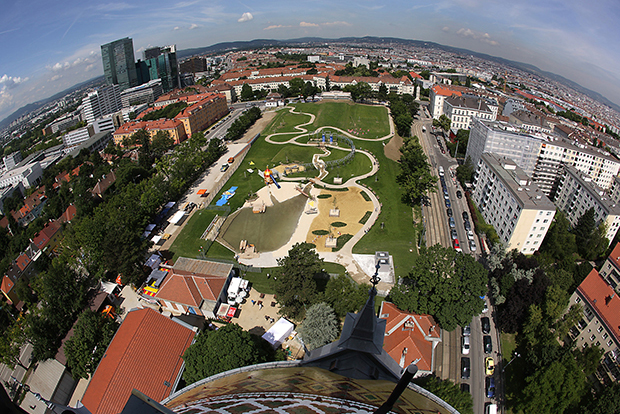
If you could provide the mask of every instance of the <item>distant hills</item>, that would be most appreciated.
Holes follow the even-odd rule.
[[[347,37],[335,39],[328,39],[317,37],[308,37],[285,40],[267,39],[256,39],[248,41],[242,41],[224,42],[205,47],[177,50],[178,59],[198,55],[218,53],[233,50],[244,50],[269,47],[302,46],[310,46],[325,43],[374,44],[378,47],[386,47],[397,45],[433,48],[455,53],[466,54],[512,67],[556,81],[581,93],[620,112],[620,106],[605,97],[599,93],[586,88],[571,80],[551,72],[544,71],[533,65],[510,60],[473,51],[439,44],[434,42],[388,37]],[[100,76],[83,82],[43,100],[23,106],[0,122],[0,129],[7,127],[10,123],[21,116],[39,108],[50,102],[74,91],[89,83],[101,82],[104,76]]]

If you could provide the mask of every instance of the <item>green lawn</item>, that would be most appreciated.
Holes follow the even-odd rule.
[[[288,108],[277,111],[279,112],[267,128],[261,135],[267,136],[274,133],[286,133],[293,132],[300,133],[294,126],[304,124],[310,120],[310,116],[301,114],[291,114]],[[271,137],[275,141],[285,141],[291,138],[293,135],[288,135],[281,137]]]
[[[407,275],[413,264],[413,260],[417,254],[417,248],[416,244],[417,238],[412,216],[412,209],[401,201],[402,192],[395,181],[400,169],[399,164],[385,157],[382,142],[362,142],[356,141],[356,146],[360,145],[375,155],[379,161],[380,169],[376,175],[361,181],[376,193],[382,206],[381,213],[369,233],[362,238],[353,249],[353,253],[366,254],[372,254],[380,250],[388,251],[394,257],[395,273],[397,277]],[[383,221],[384,228],[380,229]]]
[[[515,334],[501,333],[500,339],[501,341],[501,351],[502,355],[505,360],[505,364],[512,358],[512,354],[516,347],[516,343]]]
[[[298,111],[308,113],[313,113],[316,117],[315,122],[310,126],[306,127],[310,130],[318,128],[322,126],[330,126],[337,127],[346,131],[350,129],[356,131],[352,134],[365,138],[373,138],[382,137],[389,134],[389,127],[387,109],[382,106],[375,106],[355,104],[351,102],[324,102],[319,104],[315,103],[308,103],[295,105]]]
[[[343,177],[343,182],[354,176],[359,176],[370,172],[372,168],[371,162],[365,154],[356,153],[351,162],[345,165],[328,167],[329,174],[325,179],[327,183],[333,183],[333,177]],[[345,157],[348,153],[348,151],[340,150],[335,150],[329,149],[333,152],[329,156],[322,159],[327,161],[341,159]],[[313,169],[312,170],[291,174],[290,177],[314,177],[318,176],[318,171]]]
[[[202,252],[201,247],[207,246],[207,242],[200,238],[215,216],[219,212],[207,210],[200,210],[195,213],[184,226],[181,232],[177,237],[168,251],[174,254],[173,261],[180,257],[196,258]]]

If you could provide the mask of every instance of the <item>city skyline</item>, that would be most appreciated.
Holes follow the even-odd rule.
[[[609,40],[617,37],[620,31],[614,24],[620,14],[620,5],[610,1],[585,4],[575,1],[555,2],[516,1],[507,5],[485,0],[449,0],[437,2],[395,2],[383,4],[366,1],[306,2],[300,5],[275,1],[259,1],[247,4],[215,1],[189,1],[170,5],[157,1],[147,3],[140,1],[110,3],[100,2],[87,6],[70,0],[63,9],[44,2],[5,5],[1,19],[2,27],[0,34],[8,59],[0,60],[0,120],[23,105],[46,98],[75,84],[103,74],[100,45],[126,37],[133,38],[136,58],[148,47],[175,44],[179,50],[210,45],[225,41],[238,41],[262,38],[289,39],[310,36],[333,38],[352,36],[387,36],[435,42],[531,64],[566,77],[620,104],[620,53]]]

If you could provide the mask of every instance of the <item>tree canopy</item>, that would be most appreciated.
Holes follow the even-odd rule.
[[[419,255],[414,259],[413,268],[405,278],[404,283],[395,285],[387,297],[400,309],[415,313],[428,314],[432,315],[439,325],[445,330],[452,331],[458,326],[464,326],[470,323],[474,315],[479,315],[484,306],[483,301],[480,297],[486,295],[487,271],[472,256],[460,254],[451,248],[446,248],[439,245],[435,245],[429,248],[422,248]]]
[[[442,380],[433,375],[426,376],[414,379],[414,382],[445,401],[462,414],[473,414],[473,402],[472,395],[468,392],[462,391],[459,386],[448,380]]]
[[[431,173],[427,159],[418,140],[417,135],[412,138],[405,138],[403,144],[400,149],[401,154],[400,161],[400,166],[401,170],[397,177],[397,181],[404,189],[403,201],[407,204],[412,206],[420,201],[421,197],[425,195],[427,191],[434,191],[436,179]]]
[[[318,303],[313,305],[307,310],[306,315],[299,329],[299,333],[309,351],[320,347],[332,342],[338,338],[339,330],[339,323],[333,309],[325,303]]]
[[[370,289],[370,285],[366,284],[358,284],[349,277],[345,275],[338,275],[340,276],[330,278],[326,285],[322,298],[325,302],[331,306],[338,317],[341,318],[350,312],[355,312],[359,311],[366,301],[368,297],[368,293]]]
[[[281,306],[280,313],[293,319],[297,319],[303,316],[306,306],[312,304],[314,299],[317,294],[317,288],[314,277],[322,271],[323,261],[318,255],[311,244],[305,243],[297,243],[289,250],[288,255],[278,260],[278,265],[282,268],[275,282],[275,290],[278,302]]]
[[[204,330],[197,336],[195,342],[184,352],[185,369],[183,377],[188,385],[218,373],[241,367],[274,360],[276,356],[268,343],[261,338],[244,331],[239,325],[233,323],[224,326],[214,331]]]
[[[119,325],[114,319],[97,312],[90,310],[85,310],[79,317],[74,329],[74,334],[70,339],[66,341],[64,350],[67,361],[67,365],[71,372],[73,378],[88,378],[88,375],[93,373],[98,365],[114,335]]]

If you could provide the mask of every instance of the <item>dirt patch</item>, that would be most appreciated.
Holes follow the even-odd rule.
[[[398,162],[401,156],[400,149],[403,143],[403,139],[399,135],[395,134],[393,138],[384,146],[384,153],[386,157],[390,159]]]
[[[364,199],[361,194],[361,190],[355,187],[349,187],[349,191],[344,192],[340,191],[321,190],[321,194],[331,194],[332,197],[318,199],[318,207],[319,213],[313,220],[306,238],[307,243],[314,243],[318,252],[331,252],[332,248],[325,248],[325,242],[327,235],[315,235],[312,231],[321,230],[331,231],[334,237],[338,237],[343,234],[355,234],[364,226],[359,222],[368,210],[373,210],[373,203]],[[334,200],[336,201],[335,208],[340,209],[340,217],[329,217],[330,209],[334,209]],[[345,226],[337,228],[330,225],[336,221],[346,223]]]
[[[257,134],[262,132],[266,128],[276,115],[276,111],[269,111],[263,113],[261,118],[255,122],[255,123],[244,135],[240,140],[235,142],[240,143],[248,142]]]

